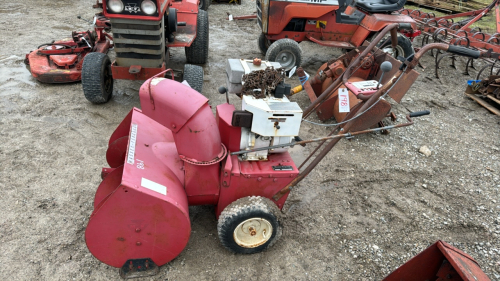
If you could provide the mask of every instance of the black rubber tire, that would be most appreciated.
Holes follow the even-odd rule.
[[[177,10],[174,8],[169,7],[168,10],[168,17],[166,12],[164,15],[164,24],[166,24],[166,30],[167,30],[169,34],[177,31],[177,23],[178,25],[177,16]]]
[[[277,206],[268,198],[257,196],[251,196],[236,200],[225,208],[219,217],[217,229],[219,238],[223,246],[232,252],[244,254],[251,254],[261,252],[274,244],[281,237],[282,229],[280,222],[281,218],[281,213]],[[235,230],[239,225],[241,223],[252,218],[266,219],[270,223],[273,229],[272,235],[264,244],[251,248],[243,247],[237,244],[233,235]]]
[[[299,67],[301,63],[302,59],[302,52],[300,47],[298,43],[291,39],[280,39],[271,44],[266,53],[265,59],[268,61],[279,62],[287,72],[295,66]]]
[[[202,10],[207,11],[210,5],[212,0],[200,0],[199,7],[198,5],[199,10]]]
[[[87,100],[95,104],[100,104],[108,102],[111,99],[113,90],[113,79],[111,71],[111,63],[109,57],[105,54],[97,52],[93,52],[86,55],[82,67],[82,85],[84,94]]]
[[[202,93],[203,85],[203,79],[204,77],[203,68],[200,66],[188,64],[184,64],[183,80],[184,80],[188,81],[187,82],[191,87],[192,88],[200,93]]]
[[[209,32],[208,13],[203,10],[199,10],[197,17],[197,33],[196,37],[192,43],[190,47],[185,47],[185,51],[186,57],[188,63],[199,64],[205,64],[208,58],[209,38]]]
[[[414,54],[414,48],[413,48],[411,40],[409,38],[402,34],[398,34],[398,45],[397,45],[395,54],[392,55],[396,58],[399,56],[403,56],[401,57],[407,58],[411,55]],[[391,46],[391,42],[390,37],[386,37],[381,40],[381,43],[378,44],[377,48],[382,49],[386,47],[390,47]]]
[[[263,55],[266,55],[266,53],[268,49],[271,44],[270,40],[267,39],[264,33],[261,33],[258,39],[258,45],[259,49]]]

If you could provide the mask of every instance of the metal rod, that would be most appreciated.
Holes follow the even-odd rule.
[[[321,142],[308,156],[300,165],[298,168],[299,171],[309,160],[325,143],[327,141],[325,140]],[[330,132],[328,136],[330,136],[340,128],[340,125],[338,125]]]
[[[298,145],[329,140],[339,138],[349,138],[357,135],[386,130],[408,126],[413,125],[413,121],[407,116],[410,122],[394,125],[387,126],[371,129],[354,132],[350,133],[338,134],[337,135],[318,138],[283,144],[257,148],[248,150],[244,150],[236,152],[232,152],[231,155],[237,155],[254,152],[272,149],[277,148],[282,148],[290,146]]]

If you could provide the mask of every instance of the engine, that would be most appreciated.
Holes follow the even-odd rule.
[[[248,150],[290,143],[299,133],[302,116],[302,110],[296,102],[291,102],[287,97],[290,93],[290,85],[284,83],[285,73],[279,63],[256,60],[230,60],[226,64],[227,79],[229,92],[242,96],[242,110],[234,112],[232,124],[241,128],[240,150]],[[242,155],[242,160],[253,161],[259,161],[268,160],[268,153],[281,153],[287,151],[289,147],[285,147],[249,152]]]

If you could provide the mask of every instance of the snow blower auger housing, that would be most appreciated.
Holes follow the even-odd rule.
[[[186,62],[192,64],[203,64],[207,61],[208,55],[209,33],[208,14],[205,10],[199,9],[200,0],[183,0],[179,1],[169,0],[104,0],[96,6],[102,7],[104,15],[110,19],[116,57],[112,63],[106,55],[98,54],[91,54],[84,65],[82,80],[84,94],[87,99],[94,103],[106,103],[112,96],[112,87],[106,88],[102,85],[113,84],[113,79],[145,80],[165,70],[169,57],[169,48],[180,47],[185,48]],[[202,91],[203,69],[199,66],[186,64],[184,68],[183,80],[187,81],[191,86],[200,92]]]
[[[96,258],[109,265],[121,268],[122,276],[165,264],[177,256],[187,244],[190,234],[189,205],[215,204],[219,238],[223,246],[236,253],[257,253],[271,246],[282,235],[280,211],[292,187],[300,182],[342,138],[412,125],[411,117],[426,115],[429,111],[409,113],[406,117],[408,122],[371,129],[367,129],[387,116],[391,106],[380,108],[375,106],[395,84],[401,81],[411,84],[415,79],[406,79],[423,53],[432,48],[479,57],[479,52],[443,44],[430,44],[417,53],[411,61],[394,61],[393,67],[399,69],[381,87],[360,102],[345,116],[342,127],[338,124],[328,136],[302,141],[298,136],[301,122],[342,83],[343,76],[349,77],[385,34],[398,26],[394,24],[387,27],[348,65],[343,73],[303,112],[298,105],[282,95],[289,85],[284,84],[284,69],[258,68],[266,64],[254,59],[253,71],[242,76],[241,69],[246,69],[251,62],[243,60],[226,68],[228,80],[233,83],[236,76],[242,77],[242,110],[237,110],[228,102],[217,106],[215,118],[206,98],[190,87],[169,79],[161,78],[163,72],[143,83],[139,93],[142,110],[133,108],[110,137],[106,157],[110,168],[102,168],[103,180],[96,191],[93,210],[84,236],[90,251]],[[289,147],[313,142],[320,143],[298,168],[287,151]],[[218,92],[228,95],[227,88],[221,87]],[[373,69],[378,72],[387,70]]]

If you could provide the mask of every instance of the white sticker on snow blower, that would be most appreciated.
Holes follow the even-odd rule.
[[[127,163],[132,165],[134,164],[134,160],[136,143],[137,133],[137,129],[138,125],[136,124],[132,124],[131,126],[131,130],[129,144],[127,158]]]
[[[339,104],[339,112],[341,113],[350,112],[349,98],[349,94],[347,89],[345,88],[339,88],[338,96]]]
[[[165,186],[152,181],[144,178],[142,178],[141,181],[141,186],[145,188],[149,189],[158,193],[165,195],[167,194],[167,187]]]

